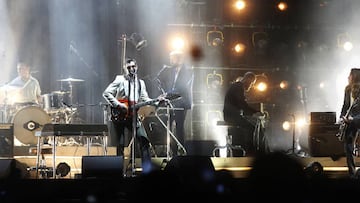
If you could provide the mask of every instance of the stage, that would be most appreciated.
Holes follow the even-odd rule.
[[[105,154],[103,146],[92,146],[88,149],[87,146],[56,146],[55,167],[62,163],[66,163],[70,168],[69,174],[60,179],[75,179],[82,174],[82,160],[84,156],[99,158],[106,156],[114,157],[116,153],[116,149],[113,147],[107,147]],[[201,161],[200,157],[211,160],[211,163],[217,171],[222,170],[228,170],[236,178],[246,178],[248,173],[252,168],[254,157],[222,157],[206,156],[192,153],[187,155],[188,159],[187,160],[191,162]],[[320,163],[323,168],[324,173],[331,178],[347,178],[347,167],[345,157],[321,157],[302,156],[289,153],[289,156],[293,157],[303,165],[304,169],[314,162]],[[34,147],[16,146],[14,149],[14,157],[3,157],[2,160],[13,159],[24,167],[33,168],[36,166],[37,161],[41,162],[50,168],[54,168],[54,155],[51,151],[51,146],[47,147],[48,154],[44,154],[37,159],[36,151],[34,151]],[[130,158],[130,152],[128,148],[126,148],[123,164],[124,172],[126,172],[126,167],[134,167],[137,173],[141,173],[141,160],[138,156],[133,163]],[[161,170],[165,168],[167,164],[171,161],[171,157],[153,155],[152,160],[154,166]],[[32,179],[36,178],[36,174],[34,174],[34,170],[28,170],[29,174],[23,176]],[[360,166],[360,158],[355,156],[356,164]],[[103,166],[104,171],[107,166]]]
[[[295,201],[303,202],[332,200],[332,198],[343,197],[344,192],[356,192],[360,187],[360,181],[348,178],[345,157],[340,157],[335,160],[330,157],[306,157],[289,154],[305,168],[315,162],[320,163],[323,168],[323,174],[305,179],[290,177],[286,175],[280,178],[278,173],[273,171],[275,163],[269,163],[264,169],[271,168],[266,178],[250,178],[249,174],[253,168],[254,157],[217,157],[198,155],[188,155],[170,159],[166,157],[152,157],[152,161],[157,170],[149,174],[142,174],[140,158],[136,158],[134,164],[135,172],[122,174],[122,170],[132,166],[128,149],[121,167],[111,162],[111,160],[118,161],[115,155],[115,148],[109,147],[105,156],[102,146],[91,146],[90,152],[86,146],[58,146],[56,154],[56,166],[63,162],[70,167],[69,173],[64,176],[58,175],[54,178],[51,171],[47,177],[36,175],[35,170],[28,170],[36,165],[37,156],[29,154],[29,147],[15,147],[14,151],[16,155],[12,158],[5,158],[0,159],[1,168],[0,173],[0,202],[14,202],[43,199],[47,201],[62,202],[130,202],[138,200],[162,200],[166,198],[181,200],[199,199],[208,201],[245,200],[252,202],[261,201],[257,198],[266,196],[269,200],[274,200],[286,202]],[[51,168],[53,163],[53,153],[43,155],[47,167]],[[82,166],[84,157],[90,158],[86,166]],[[214,168],[214,172],[203,177],[203,171],[212,171]],[[356,163],[360,166],[360,158],[356,157]],[[283,171],[288,169],[282,169],[283,165],[278,168]],[[110,160],[110,162],[103,162],[103,160]],[[86,169],[88,175],[84,176]]]

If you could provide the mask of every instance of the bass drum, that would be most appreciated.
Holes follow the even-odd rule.
[[[44,125],[48,123],[51,123],[51,119],[49,115],[41,108],[37,106],[28,106],[20,109],[15,113],[12,119],[12,122],[14,126],[14,134],[15,138],[23,144],[28,145],[37,145],[37,139],[35,135],[36,130],[37,131],[41,131]]]

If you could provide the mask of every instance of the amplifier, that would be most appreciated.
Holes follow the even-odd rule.
[[[324,157],[328,156],[333,158],[334,157],[338,157],[345,156],[343,142],[339,141],[336,135],[339,129],[339,124],[326,125],[322,124],[311,124],[309,128],[309,135],[308,139],[309,149],[309,154],[314,157]]]
[[[335,124],[336,122],[336,112],[311,112],[310,115],[311,123],[314,124]]]
[[[13,157],[14,139],[13,133],[14,129],[13,124],[8,123],[10,124],[4,123],[6,124],[0,124],[0,157]]]

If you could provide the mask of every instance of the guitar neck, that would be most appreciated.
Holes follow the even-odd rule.
[[[135,107],[135,109],[137,109],[143,106],[150,105],[160,100],[158,99],[153,99],[145,102],[137,103],[130,101],[122,99],[118,101],[125,104],[128,106]]]
[[[143,106],[150,105],[158,101],[158,99],[153,99],[148,101],[135,104],[135,108],[137,109]]]

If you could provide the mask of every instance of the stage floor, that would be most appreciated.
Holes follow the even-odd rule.
[[[105,155],[103,146],[91,146],[90,149],[85,146],[58,146],[56,149],[55,161],[53,153],[45,154],[37,159],[36,154],[30,153],[31,148],[27,147],[16,147],[14,151],[15,156],[13,157],[15,160],[28,168],[34,168],[37,162],[43,158],[45,166],[50,168],[57,167],[59,163],[66,163],[71,169],[68,175],[61,178],[75,179],[78,175],[82,173],[82,160],[83,156],[115,156],[116,152],[116,149],[112,147],[108,147]],[[254,157],[220,157],[204,156],[200,155],[202,157],[208,157],[217,171],[222,170],[230,171],[235,178],[246,178],[249,172],[252,168]],[[315,162],[320,163],[323,168],[324,173],[331,178],[347,178],[347,166],[345,157],[340,157],[335,160],[330,157],[307,157],[289,154],[299,161],[304,167],[304,168]],[[129,152],[126,148],[125,158],[123,164],[124,169],[129,166],[135,168],[136,172],[141,173],[141,158],[136,158],[134,163],[129,158]],[[171,159],[169,157],[153,156],[151,162],[160,169],[164,169]],[[356,165],[360,167],[360,157],[355,157]],[[36,173],[30,170],[30,178],[36,178]],[[188,155],[190,161],[192,156],[197,157],[198,155]],[[195,157],[193,161],[197,161]]]

